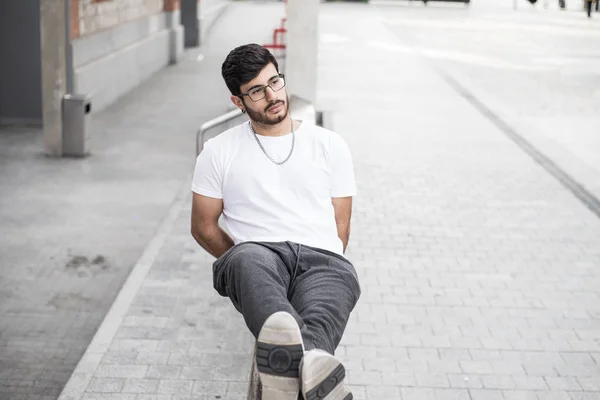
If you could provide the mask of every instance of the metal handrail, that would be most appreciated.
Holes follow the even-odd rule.
[[[204,145],[204,136],[206,131],[228,122],[242,115],[243,114],[241,110],[237,108],[227,113],[208,121],[201,126],[196,135],[196,158],[203,149]]]
[[[295,117],[309,123],[319,123],[319,117],[312,103],[293,94],[290,98],[290,113]],[[196,136],[196,158],[204,148],[204,137],[206,131],[228,122],[242,115],[242,111],[235,107],[233,110],[206,122],[199,129]]]

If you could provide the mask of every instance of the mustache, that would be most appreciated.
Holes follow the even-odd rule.
[[[271,103],[265,108],[265,111],[267,111],[272,108],[280,104],[284,104],[286,103],[282,100],[278,100],[278,101]]]

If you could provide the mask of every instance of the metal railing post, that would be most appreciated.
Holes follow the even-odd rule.
[[[196,135],[196,158],[203,149],[204,145],[204,137],[207,130],[211,129],[228,122],[242,115],[243,114],[241,110],[237,108],[227,113],[208,121],[201,126]]]

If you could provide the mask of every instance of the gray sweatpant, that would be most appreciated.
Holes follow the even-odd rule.
[[[236,245],[213,263],[213,285],[220,295],[230,298],[236,309],[242,314],[249,329],[256,338],[267,317],[278,311],[285,311],[294,316],[300,328],[306,350],[317,348],[333,354],[341,339],[350,314],[357,302],[360,295],[360,289],[356,272],[352,264],[343,257],[331,252],[290,242],[246,242]]]

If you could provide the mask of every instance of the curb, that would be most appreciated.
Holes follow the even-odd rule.
[[[129,275],[81,359],[77,365],[58,398],[60,400],[78,400],[82,397],[102,359],[107,352],[121,324],[153,264],[172,230],[179,215],[186,203],[190,191],[189,184],[192,175],[188,174],[178,190],[176,195],[168,210],[167,214],[157,229],[155,234],[147,245],[131,271]]]

